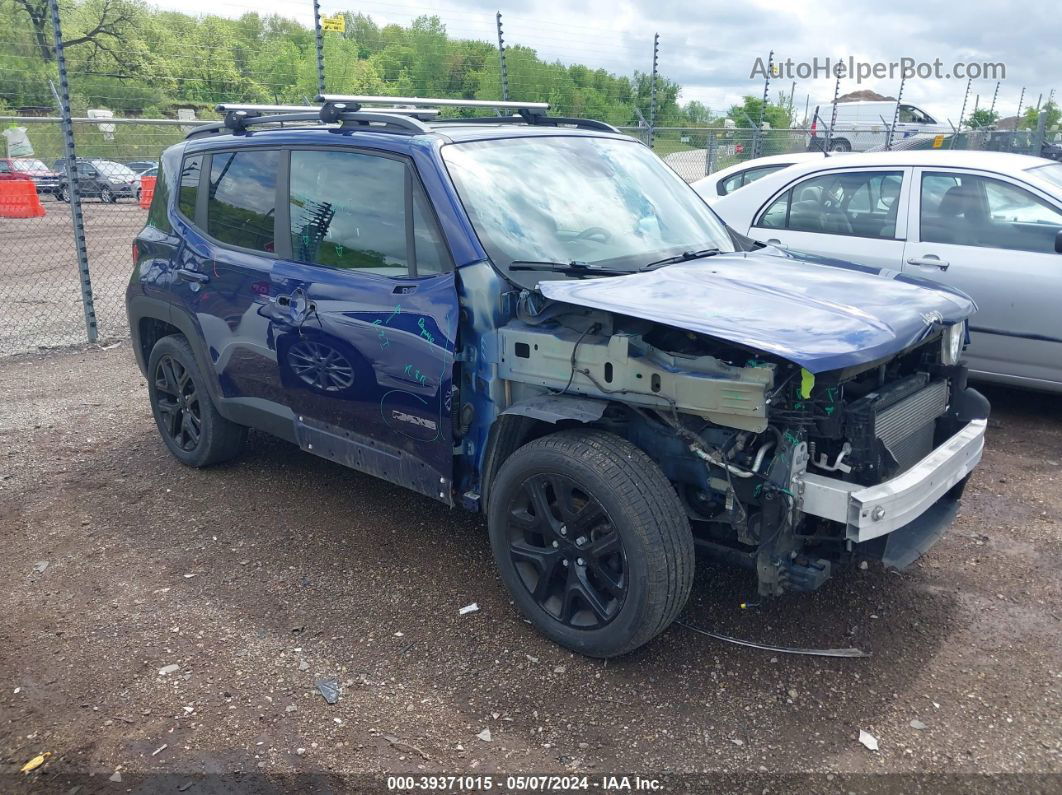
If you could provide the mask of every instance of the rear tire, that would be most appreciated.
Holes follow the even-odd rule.
[[[830,151],[837,152],[851,152],[852,148],[850,142],[845,139],[838,139],[831,142]]]
[[[114,193],[109,188],[105,187],[101,189],[99,196],[101,203],[116,203],[117,199]]]
[[[633,651],[667,628],[686,604],[694,575],[694,545],[686,514],[673,487],[653,461],[641,450],[615,434],[594,430],[558,432],[532,442],[517,450],[501,467],[491,489],[488,525],[493,551],[502,578],[520,609],[540,631],[559,645],[592,657],[607,658]]]
[[[187,339],[181,334],[161,338],[154,346],[149,357],[147,372],[149,397],[154,418],[164,442],[174,457],[187,466],[202,467],[230,460],[240,452],[246,438],[247,428],[227,420],[217,412],[206,386],[206,381],[199,368]]]

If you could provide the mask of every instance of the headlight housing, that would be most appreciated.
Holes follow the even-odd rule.
[[[966,323],[963,321],[947,326],[941,339],[942,351],[941,356],[944,366],[953,366],[958,364],[964,346],[966,335]]]

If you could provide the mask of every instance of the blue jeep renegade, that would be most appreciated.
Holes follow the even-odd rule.
[[[135,240],[127,304],[134,345],[161,437],[178,461],[197,468],[235,457],[252,426],[340,464],[380,477],[450,505],[484,513],[497,565],[520,610],[550,639],[599,658],[622,654],[650,640],[676,619],[690,592],[696,547],[752,569],[764,595],[817,588],[837,568],[865,558],[905,567],[939,538],[954,516],[964,484],[981,457],[988,403],[967,384],[961,358],[972,301],[956,290],[907,276],[765,247],[733,232],[645,146],[600,122],[548,116],[544,104],[439,101],[438,105],[497,106],[514,115],[436,119],[423,100],[354,97],[320,97],[321,106],[219,106],[226,120],[199,128],[164,153],[147,224]]]

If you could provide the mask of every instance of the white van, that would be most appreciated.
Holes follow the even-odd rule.
[[[939,122],[924,110],[909,104],[900,104],[897,116],[897,101],[855,101],[838,103],[833,133],[830,137],[830,151],[846,152],[851,151],[861,152],[887,143],[888,129],[896,118],[896,127],[893,137],[893,142],[921,133],[937,134],[954,132],[950,125]],[[812,126],[809,149],[820,150],[824,147],[833,111],[832,106],[828,103],[820,106],[819,117]]]

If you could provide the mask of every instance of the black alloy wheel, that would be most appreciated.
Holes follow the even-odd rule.
[[[152,348],[147,364],[148,392],[155,422],[166,446],[174,457],[187,466],[202,467],[232,459],[239,453],[246,439],[247,428],[224,417],[219,413],[208,390],[208,386],[189,343],[183,335],[171,335],[159,339]]]
[[[592,629],[607,625],[621,610],[628,589],[628,570],[622,540],[599,501],[567,476],[559,474],[537,474],[526,479],[511,497],[507,514],[509,554],[521,581],[541,609],[566,626],[581,629]]]
[[[190,372],[182,363],[172,356],[164,355],[159,360],[155,368],[154,377],[156,404],[160,417],[160,429],[179,450],[191,453],[199,446],[202,435],[202,407],[198,390]]]
[[[694,548],[689,522],[675,489],[654,461],[629,441],[607,431],[589,428],[557,431],[528,442],[509,454],[488,485],[488,531],[499,573],[519,609],[539,631],[562,646],[590,657],[607,658],[631,652],[665,630],[685,605],[693,578]]]

